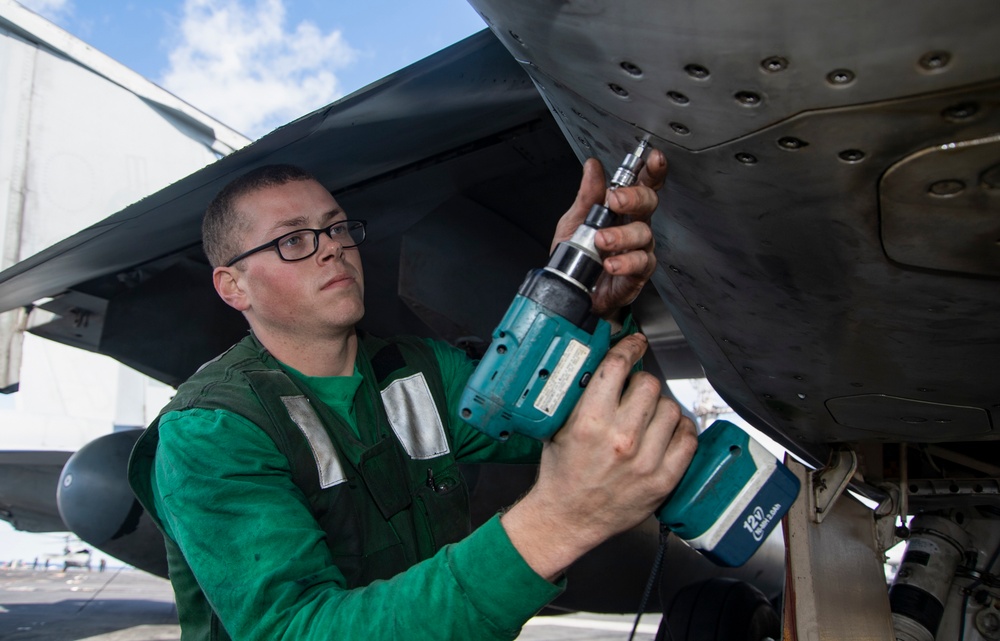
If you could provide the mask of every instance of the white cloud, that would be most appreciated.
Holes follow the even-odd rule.
[[[352,62],[357,54],[345,41],[340,31],[322,32],[312,22],[304,21],[286,31],[284,0],[257,0],[251,7],[237,0],[185,0],[178,41],[169,54],[169,67],[161,80],[164,87],[224,123],[255,138],[280,125],[326,104],[343,95],[334,71]]]
[[[18,0],[23,6],[41,15],[54,22],[69,15],[72,11],[72,4],[71,0]]]

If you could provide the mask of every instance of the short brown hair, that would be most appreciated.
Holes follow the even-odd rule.
[[[282,185],[294,181],[315,180],[314,176],[298,166],[287,164],[275,164],[258,167],[227,183],[207,207],[202,226],[202,235],[203,249],[213,267],[224,265],[243,250],[238,245],[241,232],[249,229],[250,222],[237,211],[235,204],[240,198],[259,190]]]

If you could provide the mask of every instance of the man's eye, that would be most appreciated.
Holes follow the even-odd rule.
[[[332,236],[341,235],[347,233],[347,225],[344,223],[338,223],[330,227],[330,235]]]
[[[282,239],[281,244],[282,247],[292,248],[297,246],[304,242],[304,238],[302,234],[293,234]]]

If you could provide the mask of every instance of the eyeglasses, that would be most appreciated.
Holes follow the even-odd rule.
[[[366,239],[366,221],[360,220],[344,220],[336,222],[325,228],[317,229],[301,229],[283,235],[271,241],[240,254],[226,263],[225,267],[230,267],[239,261],[255,253],[274,247],[280,258],[287,262],[291,262],[303,260],[315,254],[319,247],[319,240],[320,234],[324,233],[337,242],[345,249],[358,246]]]

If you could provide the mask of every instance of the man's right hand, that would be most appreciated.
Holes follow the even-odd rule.
[[[538,478],[530,492],[502,516],[501,522],[516,549],[538,574],[552,581],[580,556],[610,537],[631,528],[650,516],[680,481],[698,445],[694,423],[682,415],[678,404],[660,395],[661,384],[648,373],[628,374],[647,348],[647,338],[638,334],[623,338],[605,357],[564,427],[544,446]]]

